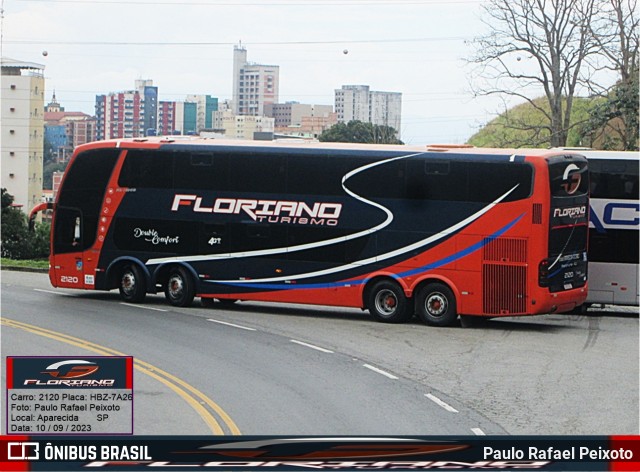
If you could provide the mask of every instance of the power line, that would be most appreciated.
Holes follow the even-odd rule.
[[[109,46],[232,46],[238,44],[234,42],[187,41],[166,42],[150,41],[58,41],[46,40],[17,39],[3,41],[8,44],[56,45],[89,46],[98,46],[102,45]],[[312,45],[335,44],[363,44],[386,43],[424,42],[447,41],[461,41],[469,38],[458,36],[453,37],[425,38],[372,39],[354,40],[334,40],[312,41],[289,41],[267,42],[257,42],[245,43],[251,45]]]
[[[378,1],[372,0],[352,0],[345,2],[341,0],[329,0],[309,2],[301,2],[298,0],[289,1],[263,2],[250,1],[236,2],[222,1],[218,2],[195,2],[169,1],[159,2],[155,1],[125,0],[19,0],[23,2],[54,3],[87,4],[113,4],[167,6],[208,6],[212,7],[225,6],[259,6],[263,7],[296,6],[314,6],[331,7],[335,6],[339,7],[350,6],[385,6],[408,5],[430,5],[483,3],[486,0],[382,0]]]

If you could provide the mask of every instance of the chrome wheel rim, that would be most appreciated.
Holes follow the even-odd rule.
[[[378,292],[375,298],[375,306],[377,311],[382,314],[386,316],[392,315],[396,312],[398,304],[398,299],[395,293],[389,289],[385,289]]]
[[[127,271],[123,273],[121,280],[121,287],[122,291],[125,295],[130,296],[134,294],[136,289],[136,281],[135,274],[131,271]]]
[[[178,275],[174,275],[169,278],[167,287],[167,291],[169,295],[172,299],[177,299],[181,297],[183,293],[184,289],[184,283],[182,278]]]
[[[448,309],[448,300],[442,293],[436,292],[428,296],[425,302],[425,306],[426,312],[435,317],[439,317],[446,313]]]

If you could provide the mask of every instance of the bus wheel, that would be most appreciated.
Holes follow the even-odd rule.
[[[146,294],[146,282],[144,274],[136,264],[124,266],[120,274],[120,278],[118,287],[121,298],[127,302],[136,303],[140,303],[144,301]]]
[[[456,302],[454,294],[446,285],[439,283],[431,283],[421,288],[416,295],[416,311],[419,317],[424,323],[437,326],[450,326],[457,320]]]
[[[370,312],[374,319],[381,322],[394,323],[400,323],[408,320],[412,315],[408,308],[409,304],[402,289],[397,283],[385,280],[376,283],[369,292],[368,299],[368,307]]]
[[[183,307],[189,306],[191,305],[195,295],[195,286],[189,274],[182,268],[178,267],[171,270],[168,277],[165,291],[165,295],[170,304],[174,306]]]

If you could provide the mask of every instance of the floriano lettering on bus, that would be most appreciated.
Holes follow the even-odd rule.
[[[296,201],[220,198],[216,198],[211,207],[203,206],[203,197],[190,194],[175,194],[171,210],[177,212],[182,207],[190,207],[193,212],[198,213],[233,214],[243,213],[258,222],[337,226],[342,209],[342,203],[314,202],[311,206],[304,202]]]

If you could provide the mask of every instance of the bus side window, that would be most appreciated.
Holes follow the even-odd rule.
[[[64,208],[58,208],[56,215],[56,219],[54,239],[54,249],[56,253],[65,253],[78,251],[82,251],[82,222],[79,210]]]
[[[156,152],[151,152],[140,150],[129,150],[119,178],[119,185],[124,187],[135,188],[171,188],[173,185],[173,153],[160,151]]]

